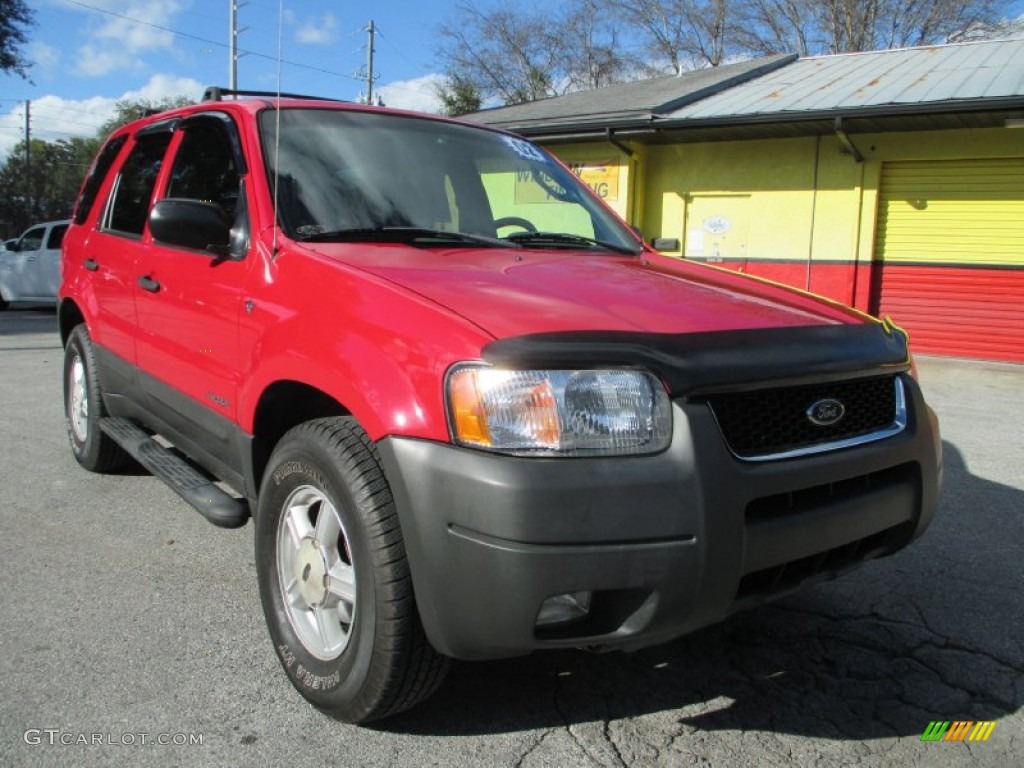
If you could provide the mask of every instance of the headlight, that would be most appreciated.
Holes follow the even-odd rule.
[[[671,437],[671,410],[667,394],[658,380],[649,373],[632,370],[512,370],[467,363],[453,368],[447,377],[447,400],[452,438],[456,444],[493,451],[516,454],[569,455],[631,455],[657,452],[667,447]]]

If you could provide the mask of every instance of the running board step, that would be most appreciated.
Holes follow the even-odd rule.
[[[214,480],[202,473],[182,458],[156,441],[136,424],[124,418],[104,417],[99,420],[99,427],[152,474],[166,484],[214,525],[226,528],[236,528],[245,525],[250,515],[248,504],[231,496],[215,484]]]

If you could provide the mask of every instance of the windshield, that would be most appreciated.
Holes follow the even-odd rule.
[[[608,248],[638,253],[641,246],[621,222],[590,196],[581,182],[544,151],[521,139],[464,125],[384,113],[285,108],[280,112],[280,140],[277,144],[277,115],[272,109],[261,113],[260,129],[271,186],[277,173],[278,220],[289,236],[298,239],[379,240],[380,233],[434,232],[434,245],[446,240],[436,234],[452,233],[451,242],[486,246],[484,239],[508,238],[521,247]]]

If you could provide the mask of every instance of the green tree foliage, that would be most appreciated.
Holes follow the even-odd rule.
[[[0,71],[7,73],[14,73],[27,80],[27,70],[30,64],[25,58],[21,49],[27,42],[26,30],[34,24],[34,12],[21,0],[0,0]]]
[[[102,124],[97,131],[97,138],[104,139],[119,127],[142,117],[159,112],[187,105],[194,102],[187,97],[179,96],[177,97],[166,97],[157,101],[147,99],[121,100],[115,104],[114,115]]]
[[[12,235],[19,234],[35,222],[69,217],[80,186],[99,143],[98,139],[73,138],[68,140],[46,141],[35,139],[31,140],[31,175],[26,173],[26,149],[24,140],[17,145],[0,170],[0,220],[8,223]]]
[[[456,74],[447,76],[436,90],[442,106],[442,114],[451,117],[477,111],[483,106],[482,95],[476,86],[470,81]]]

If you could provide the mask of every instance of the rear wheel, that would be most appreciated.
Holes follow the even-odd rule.
[[[77,325],[69,336],[65,350],[64,373],[64,400],[67,429],[72,451],[77,461],[86,469],[95,472],[110,472],[129,464],[132,460],[128,454],[98,427],[98,422],[105,414],[94,351],[90,336],[85,325]]]
[[[368,722],[408,709],[431,695],[442,682],[449,662],[429,645],[419,619],[396,510],[373,444],[352,418],[320,419],[297,426],[284,436],[273,453],[264,476],[256,521],[256,558],[262,603],[271,637],[285,671],[299,692],[322,711],[350,723]]]

